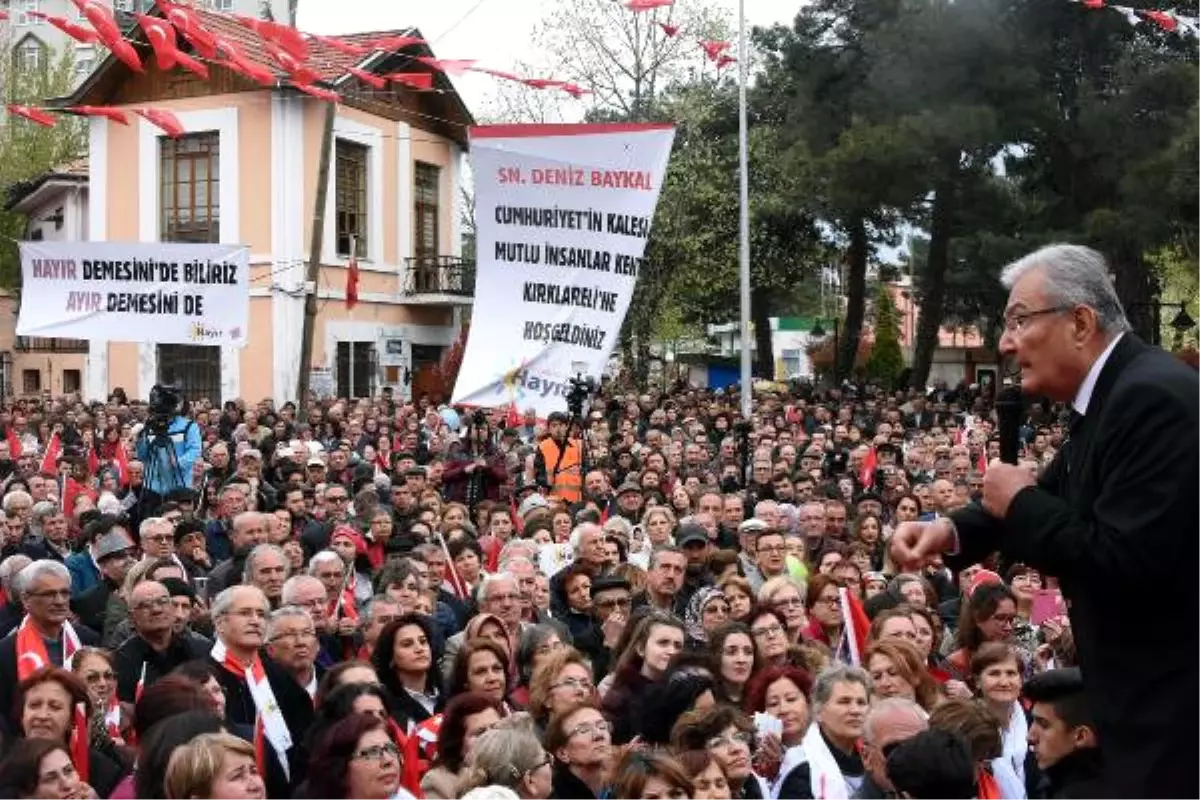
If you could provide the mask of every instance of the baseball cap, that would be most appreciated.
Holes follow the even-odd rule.
[[[128,533],[122,528],[114,527],[97,541],[96,552],[96,560],[101,561],[110,556],[134,548],[134,542]]]
[[[679,533],[675,537],[677,546],[684,547],[692,543],[699,543],[708,544],[709,540],[707,532],[702,526],[694,523],[688,523],[681,526]]]
[[[524,517],[533,511],[540,508],[548,508],[550,505],[549,501],[540,494],[531,494],[522,501],[518,509],[518,515]]]

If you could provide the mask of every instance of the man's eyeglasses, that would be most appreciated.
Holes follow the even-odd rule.
[[[631,598],[625,597],[620,598],[609,598],[595,602],[597,607],[605,609],[616,608],[629,608],[631,605]]]
[[[1021,332],[1031,320],[1043,316],[1061,313],[1072,310],[1070,306],[1055,306],[1042,309],[1006,314],[1004,318],[1004,330],[1008,333]]]
[[[272,642],[283,640],[290,640],[299,641],[303,640],[316,639],[318,634],[313,630],[307,630],[303,631],[294,631],[277,634],[269,640]]]
[[[69,600],[71,595],[69,590],[42,590],[28,592],[27,596],[37,599],[44,600]]]
[[[164,608],[171,604],[171,600],[170,596],[163,596],[145,600],[138,603],[134,606],[134,610],[141,611],[157,608]]]

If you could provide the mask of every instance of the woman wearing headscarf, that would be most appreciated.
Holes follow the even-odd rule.
[[[729,619],[730,606],[728,600],[720,588],[708,586],[696,591],[689,602],[685,615],[685,624],[689,647],[693,649],[705,649],[712,633]]]

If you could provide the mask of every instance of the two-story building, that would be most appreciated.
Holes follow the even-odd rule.
[[[146,120],[132,115],[128,126],[100,118],[89,118],[86,236],[92,241],[215,242],[248,246],[251,261],[249,344],[243,348],[91,340],[84,370],[85,396],[100,399],[117,387],[142,398],[157,381],[181,384],[190,397],[293,400],[300,369],[311,370],[313,389],[360,397],[388,385],[404,396],[419,370],[437,362],[456,336],[473,290],[473,268],[462,261],[460,225],[462,159],[472,118],[446,76],[438,73],[434,91],[419,91],[397,84],[374,90],[346,71],[352,66],[375,73],[430,71],[411,56],[432,54],[425,45],[354,58],[314,40],[309,64],[343,96],[336,109],[322,233],[319,277],[314,287],[306,286],[326,104],[284,84],[266,88],[215,64],[206,82],[187,72],[150,69],[140,76],[109,55],[72,95],[51,104],[160,108],[174,112],[188,133],[174,140]],[[250,59],[272,69],[257,36],[225,15],[199,11],[204,26],[238,44]],[[306,288],[316,288],[318,304],[311,364],[299,363]],[[345,286],[353,241],[360,271],[357,306],[346,309]],[[345,41],[364,44],[388,35],[420,35],[411,30],[342,36]]]

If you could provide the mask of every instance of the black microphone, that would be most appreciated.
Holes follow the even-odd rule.
[[[1023,398],[1019,385],[1001,387],[997,394],[995,404],[998,426],[998,436],[1000,448],[1000,458],[1003,463],[1016,465],[1020,449],[1020,429],[1023,410]]]

